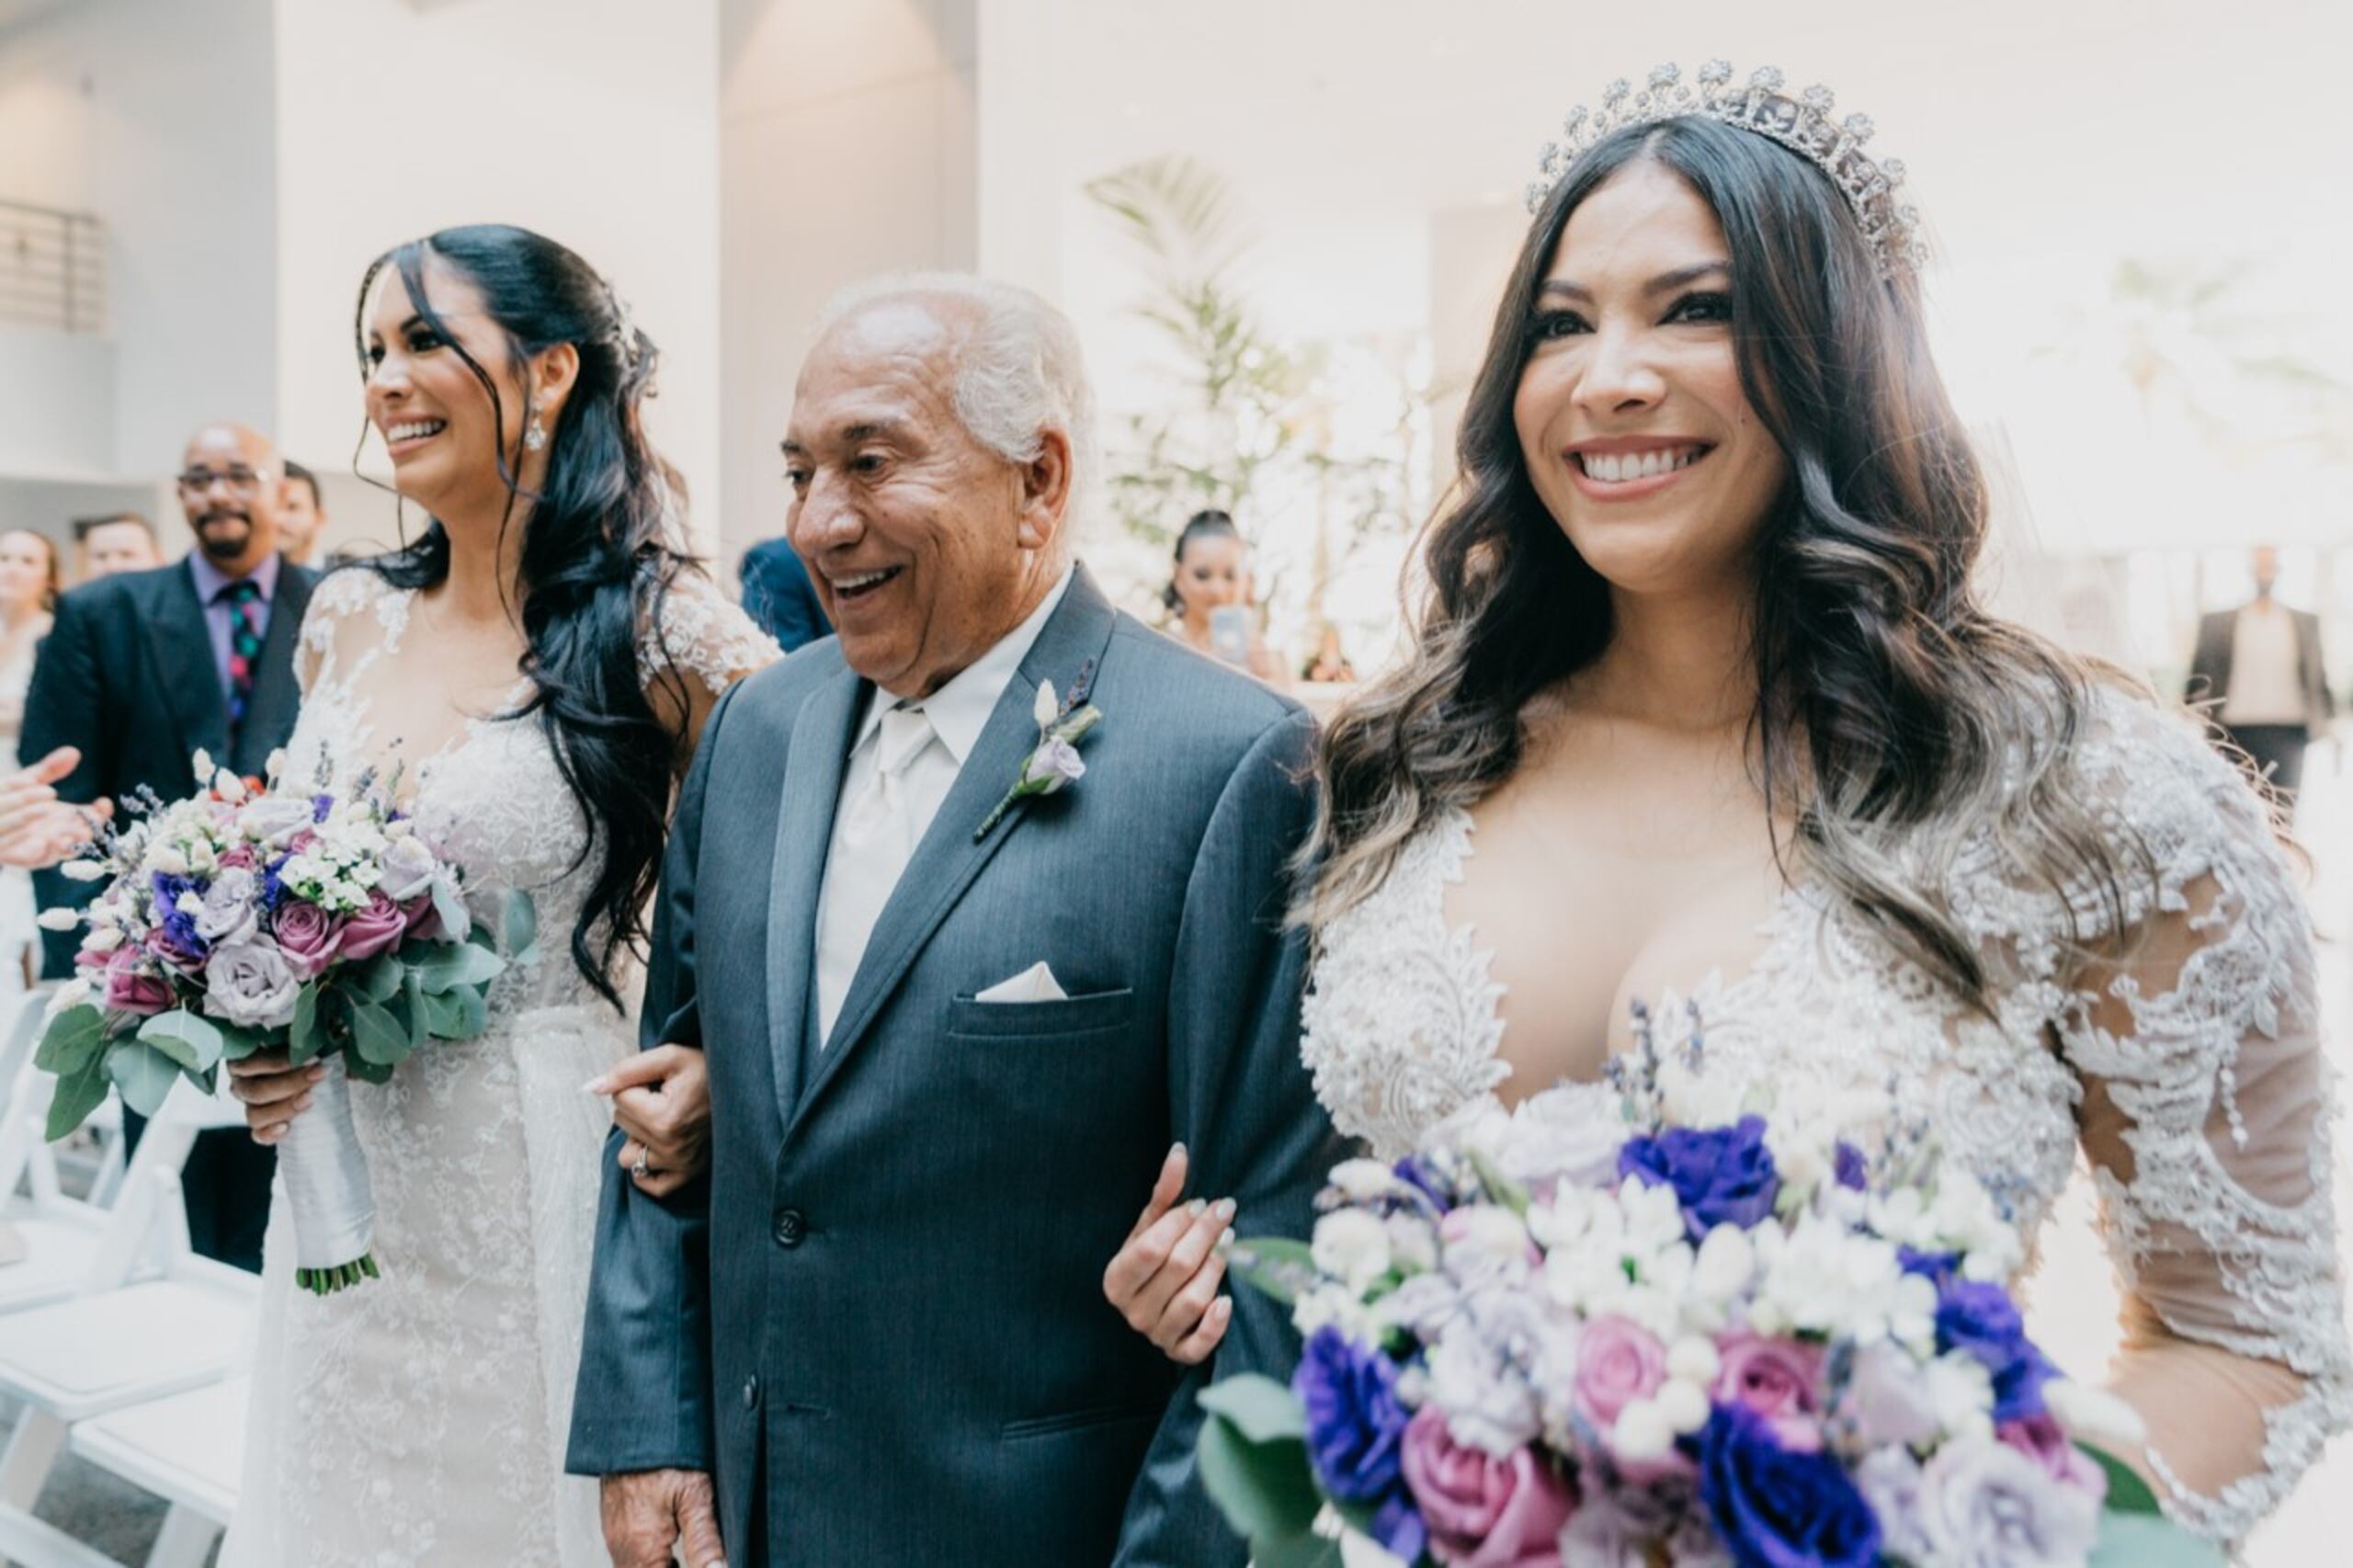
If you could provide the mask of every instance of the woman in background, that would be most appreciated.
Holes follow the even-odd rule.
[[[1164,602],[1170,615],[1169,632],[1197,651],[1245,670],[1266,683],[1281,688],[1289,685],[1288,671],[1263,641],[1250,570],[1248,548],[1232,517],[1222,510],[1208,509],[1189,517],[1175,544],[1173,576],[1164,591]]]
[[[55,600],[63,584],[57,547],[44,536],[26,528],[0,533],[0,755],[11,765],[15,762],[37,649],[51,628]],[[0,873],[0,994],[12,994],[30,985],[34,973],[32,955],[38,937],[35,903],[28,872],[13,865]]]

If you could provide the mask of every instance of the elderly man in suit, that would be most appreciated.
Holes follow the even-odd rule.
[[[1091,401],[1069,323],[1027,290],[944,274],[871,285],[834,307],[800,376],[786,449],[794,494],[788,528],[838,634],[742,683],[715,710],[682,794],[661,894],[644,1036],[708,1052],[712,1113],[710,1177],[658,1201],[622,1174],[645,1155],[617,1131],[603,1202],[569,1467],[604,1477],[607,1535],[617,1563],[713,1562],[709,1473],[727,1563],[1238,1564],[1244,1556],[1192,1475],[1198,1388],[1219,1370],[1284,1368],[1293,1349],[1279,1309],[1245,1298],[1215,1365],[1186,1372],[1104,1305],[1099,1284],[1173,1139],[1186,1142],[1208,1193],[1235,1199],[1244,1227],[1301,1235],[1335,1146],[1296,1051],[1302,946],[1283,926],[1287,869],[1311,810],[1298,779],[1311,725],[1294,703],[1117,613],[1071,551],[1074,503],[1092,479]],[[1007,801],[1049,724],[1091,706],[1101,717],[1044,791]]]
[[[2279,564],[2277,549],[2265,545],[2252,553],[2256,597],[2244,607],[2202,617],[2186,695],[2189,701],[2212,703],[2217,722],[2290,804],[2300,783],[2306,748],[2328,726],[2336,709],[2325,679],[2317,616],[2280,606],[2273,597]]]
[[[184,453],[176,487],[198,549],[172,566],[106,575],[62,597],[28,688],[19,756],[29,763],[63,745],[77,749],[80,761],[55,787],[66,801],[123,802],[144,789],[171,801],[196,788],[190,759],[199,748],[242,775],[256,775],[290,733],[299,702],[292,656],[314,575],[280,558],[277,522],[284,471],[271,441],[250,428],[224,422],[198,430]],[[182,1175],[193,1245],[204,1255],[257,1271],[275,1156],[237,1128],[203,1132]],[[35,877],[43,907],[76,904],[91,891],[50,870]],[[50,933],[45,940],[45,969],[51,976],[70,973],[76,940],[73,933]],[[126,1111],[132,1138],[140,1119]]]

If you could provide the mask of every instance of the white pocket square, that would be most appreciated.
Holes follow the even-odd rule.
[[[1059,1001],[1067,999],[1067,994],[1053,975],[1048,964],[1041,960],[1020,973],[978,992],[973,1000],[982,1003],[1017,1003]]]

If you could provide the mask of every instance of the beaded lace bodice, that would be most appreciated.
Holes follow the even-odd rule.
[[[598,997],[570,959],[567,943],[595,868],[580,855],[588,834],[538,717],[472,719],[432,756],[380,730],[369,697],[402,665],[432,672],[430,650],[406,642],[413,597],[361,567],[331,574],[313,596],[297,659],[305,698],[287,754],[285,777],[341,778],[399,760],[415,770],[403,786],[422,831],[464,870],[477,914],[490,915],[510,888],[530,893],[541,938],[489,991],[491,1027],[478,1039],[421,1050],[384,1085],[354,1085],[354,1119],[370,1170],[382,1279],[322,1300],[296,1293],[278,1215],[268,1244],[244,1485],[223,1563],[601,1562],[594,1483],[563,1475],[562,1458],[580,1339],[607,1109],[580,1087],[635,1045],[633,1022]],[[711,692],[777,656],[775,646],[701,578],[680,582],[639,651],[642,671],[676,670]]]
[[[1893,1086],[1903,1113],[1926,1118],[1945,1148],[2010,1200],[2029,1246],[2084,1150],[2101,1201],[2103,1231],[2134,1322],[2161,1325],[2154,1341],[2217,1347],[2271,1365],[2240,1453],[2188,1457],[2207,1434],[2151,1407],[2152,1464],[2169,1484],[2168,1510],[2205,1535],[2235,1540],[2273,1506],[2353,1409],[2353,1384],[2329,1191],[2329,1108],[2309,918],[2257,798],[2234,769],[2166,715],[2121,697],[2109,698],[2072,766],[2116,843],[2145,846],[2157,877],[2126,892],[2126,931],[2112,930],[2094,887],[2056,891],[2012,863],[1987,832],[1969,844],[1940,889],[1995,978],[1991,1016],[1967,1007],[1820,887],[1802,881],[1786,891],[1766,926],[1764,954],[1746,975],[1700,979],[1688,998],[1651,998],[1664,1028],[1697,1010],[1711,1075],[1735,1087],[1802,1076],[1831,1086]],[[1438,1119],[1504,1085],[1502,990],[1471,929],[1449,926],[1443,897],[1472,856],[1472,819],[1457,810],[1410,841],[1380,890],[1324,929],[1306,1003],[1303,1054],[1337,1126],[1386,1159],[1403,1153]]]

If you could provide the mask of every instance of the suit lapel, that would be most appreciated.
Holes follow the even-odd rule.
[[[154,576],[145,629],[155,670],[178,733],[180,765],[184,767],[199,747],[224,762],[228,761],[228,723],[226,701],[213,657],[209,630],[191,569],[184,562],[176,568]],[[193,773],[181,788],[164,791],[168,798],[185,793]]]
[[[246,718],[238,733],[233,767],[241,774],[261,774],[267,756],[284,743],[290,731],[301,696],[294,672],[295,646],[314,579],[312,574],[281,560]]]
[[[1115,622],[1115,613],[1082,566],[1003,695],[878,919],[836,1022],[788,1125],[787,1136],[862,1041],[878,1012],[900,984],[925,945],[982,870],[1026,820],[1027,810],[1017,805],[977,844],[973,833],[1005,794],[1038,738],[1031,710],[1036,685],[1046,678],[1069,691],[1083,667],[1099,663]]]
[[[803,1039],[811,1030],[816,921],[835,811],[858,715],[870,685],[847,669],[810,697],[795,722],[781,787],[767,930],[766,971],[768,981],[768,1027],[780,1121],[789,1124],[800,1097]]]

